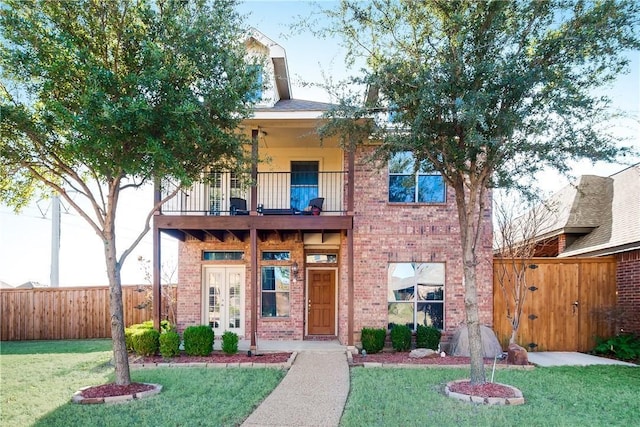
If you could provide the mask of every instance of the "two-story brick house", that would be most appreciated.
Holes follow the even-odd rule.
[[[387,165],[374,165],[369,159],[376,144],[360,144],[355,151],[344,150],[337,139],[319,140],[316,130],[330,104],[292,99],[285,50],[256,30],[247,40],[248,50],[265,55],[269,60],[262,73],[267,84],[252,118],[245,121],[241,130],[251,139],[251,152],[263,161],[253,165],[249,181],[226,173],[207,173],[207,178],[168,202],[154,218],[155,268],[160,268],[159,235],[164,232],[179,239],[179,281],[177,295],[177,320],[179,331],[190,325],[210,324],[218,337],[227,329],[256,344],[256,340],[296,340],[336,338],[346,346],[359,343],[361,327],[387,327],[393,324],[428,324],[443,329],[447,338],[464,319],[464,308],[459,228],[453,193],[438,175],[414,171],[410,154],[400,153]],[[491,217],[489,209],[484,215],[484,244],[479,250],[478,280],[481,321],[489,325],[492,320]],[[155,282],[156,296],[161,287]]]

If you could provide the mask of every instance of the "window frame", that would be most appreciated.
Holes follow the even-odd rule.
[[[444,330],[446,326],[445,312],[446,302],[445,298],[446,278],[446,265],[442,262],[390,262],[387,266],[388,275],[387,280],[388,293],[387,302],[387,328],[391,329],[393,325],[400,324],[405,324],[415,331],[418,325],[424,323],[419,321],[418,314],[423,312],[420,308],[424,307],[425,321],[427,317],[427,305],[434,304],[440,306],[439,314],[441,318],[433,317],[434,311],[429,311],[429,318],[432,322],[432,325],[440,330]],[[430,280],[425,280],[422,284],[417,281],[413,287],[413,291],[406,292],[411,287],[399,288],[396,290],[392,282],[394,277],[401,277],[393,274],[401,268],[406,269],[410,266],[414,272],[422,268],[432,268],[435,274],[441,273],[440,277]],[[397,307],[406,306],[412,306],[412,324],[392,322],[392,305]],[[421,299],[419,296],[421,291],[428,290],[429,287],[440,288],[440,292],[434,291],[434,296],[440,295],[440,299],[432,298],[428,298],[428,292],[426,297]],[[407,298],[399,299],[396,292],[400,295],[406,294]],[[418,286],[423,286],[427,289],[417,289]],[[392,293],[394,296],[393,300],[391,297]]]
[[[412,152],[408,151],[402,151],[394,154],[389,161],[388,168],[388,178],[387,201],[391,204],[447,204],[447,187],[443,177],[439,172],[431,171],[426,171],[424,167],[415,169],[415,158]],[[394,177],[404,177],[404,179],[412,179],[413,183],[411,187],[413,193],[412,200],[391,200]],[[433,196],[427,200],[421,201],[421,189],[426,186],[421,184],[421,178],[428,178],[431,177],[439,177],[439,185],[443,190],[436,192],[432,190],[429,194]],[[392,163],[398,156],[405,156],[405,165],[400,164],[403,170],[396,172],[392,171]]]
[[[261,252],[260,258],[262,262],[260,268],[260,318],[265,319],[286,319],[291,317],[291,289],[293,276],[291,258],[291,251],[287,250],[266,250]],[[267,279],[273,280],[272,289],[265,289],[265,285],[269,285]],[[286,309],[286,314],[279,314],[279,310]],[[266,271],[273,270],[270,277],[268,277]],[[279,307],[278,302],[286,305],[286,307]],[[267,297],[271,299],[267,305],[266,302]],[[269,307],[268,313],[264,311],[266,307]],[[276,273],[276,269],[280,269],[280,274]]]

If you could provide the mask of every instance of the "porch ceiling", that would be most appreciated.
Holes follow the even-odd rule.
[[[183,216],[159,215],[154,218],[154,227],[159,230],[178,239],[184,241],[188,236],[204,242],[210,236],[219,241],[224,241],[227,236],[232,236],[242,241],[249,238],[250,230],[256,229],[261,240],[266,240],[273,233],[278,238],[283,240],[286,235],[308,233],[334,233],[353,228],[353,216],[311,216],[291,215],[261,216],[257,215],[237,216]]]

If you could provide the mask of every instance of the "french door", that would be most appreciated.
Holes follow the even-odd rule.
[[[226,331],[231,331],[242,337],[244,333],[244,297],[245,271],[244,267],[204,267],[204,314],[204,323],[209,325],[214,331],[215,336],[219,337]]]

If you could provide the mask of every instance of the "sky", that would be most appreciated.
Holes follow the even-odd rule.
[[[298,16],[304,16],[311,10],[307,1],[245,1],[240,6],[240,12],[248,15],[246,22],[285,48],[292,82],[292,97],[327,102],[332,100],[321,89],[303,87],[302,81],[322,83],[324,74],[333,76],[337,81],[348,73],[343,64],[344,52],[337,43],[318,39],[308,34],[292,34],[289,25]],[[49,284],[51,257],[51,200],[42,200],[32,203],[17,216],[9,207],[0,205],[0,280],[15,286],[30,281]],[[64,207],[61,218],[60,269],[60,286],[108,285],[100,239],[77,213]],[[144,217],[152,202],[152,192],[148,190],[142,193],[123,194],[117,225],[120,251],[131,242],[142,228]],[[616,109],[640,116],[640,51],[630,54],[632,64],[630,73],[620,77],[612,87],[606,89],[613,100]],[[149,233],[126,261],[122,271],[122,284],[146,284],[145,273],[137,259],[141,256],[148,260],[152,260],[152,239]],[[607,176],[626,168],[625,164],[593,164],[585,161],[572,164],[572,175],[593,174]],[[569,183],[567,178],[548,170],[536,179],[544,192],[553,193]],[[618,134],[631,138],[630,143],[640,150],[640,123],[628,120],[615,124]],[[172,237],[162,237],[162,259],[169,267],[177,265],[177,242]],[[629,163],[640,162],[640,158],[632,158]]]

